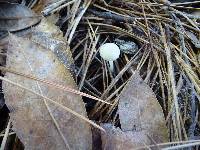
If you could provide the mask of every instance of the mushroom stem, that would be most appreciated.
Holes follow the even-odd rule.
[[[113,61],[109,61],[109,64],[111,72],[115,71],[114,70],[114,66]]]

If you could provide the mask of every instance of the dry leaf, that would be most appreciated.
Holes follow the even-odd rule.
[[[146,136],[144,131],[140,132],[134,132],[130,131],[124,132],[119,128],[117,128],[114,126],[110,124],[103,124],[102,126],[106,131],[106,133],[102,132],[101,133],[102,145],[102,149],[107,150],[132,150],[142,146],[145,146],[145,143],[143,143],[144,139],[145,141],[149,140],[147,136]]]
[[[140,76],[139,73],[135,72],[137,73],[133,74],[129,81],[123,90],[120,96],[118,109],[121,126],[122,130],[125,131],[133,131],[133,132],[137,131],[145,132],[146,137],[147,136],[154,141],[158,143],[166,141],[168,136],[167,133],[167,129],[165,125],[164,115],[163,114],[162,109],[157,100],[155,95],[148,85],[144,83],[144,82]],[[148,145],[151,144],[151,140],[146,141],[145,139],[142,141]]]
[[[102,148],[101,135],[101,130],[99,130],[99,129],[92,126],[91,128],[92,132],[92,139],[93,143],[92,150],[102,150],[102,149],[101,146]]]
[[[116,128],[114,125],[110,124],[106,123],[108,124],[102,124],[102,127],[107,131],[105,132],[101,132],[102,148],[104,150],[142,150],[146,150],[150,148],[152,150],[157,150],[162,148],[165,146],[156,145],[155,143],[151,145],[145,145],[147,144],[143,141],[150,141],[151,139],[146,135],[146,131],[138,131],[132,132],[134,131],[129,131],[123,132],[120,128]]]
[[[59,149],[62,150],[67,148],[66,144],[51,118],[42,98],[17,87],[15,87],[3,81],[3,86],[6,102],[11,112],[10,116],[13,123],[13,127],[18,136],[27,149],[42,149],[55,150]],[[61,84],[66,85],[72,88],[76,88],[75,83],[69,71],[62,65],[54,54],[48,49],[34,42],[24,38],[20,38],[10,34],[9,39],[9,45],[7,53],[7,65],[5,66],[12,68],[21,72],[29,74]],[[92,136],[89,124],[82,120],[63,110],[59,107],[47,102],[52,113],[59,126],[60,130],[71,149],[83,149],[87,150],[92,148]],[[58,102],[84,116],[87,116],[84,105],[81,97],[71,93],[67,93],[47,86],[28,79],[8,73],[6,73],[6,78],[16,82]]]
[[[44,47],[52,51],[63,64],[68,69],[73,73],[75,70],[74,62],[72,56],[71,52],[68,46],[67,46],[65,38],[64,39],[63,34],[58,27],[53,24],[45,19],[46,18],[43,18],[39,25],[34,28],[31,32],[31,38],[34,42],[39,44]]]
[[[12,32],[13,31],[18,31],[27,28],[36,24],[40,21],[40,20],[39,16],[36,16],[30,9],[25,6],[19,4],[15,4],[4,2],[0,2],[0,30]]]
[[[102,138],[102,148],[106,150],[126,150],[135,149],[139,147],[146,147],[143,149],[147,149],[147,145],[153,145],[157,148],[157,143],[166,142],[168,138],[167,129],[165,125],[164,116],[161,108],[152,90],[144,82],[137,71],[135,74],[133,74],[126,86],[124,88],[120,96],[118,108],[120,122],[122,130],[117,128],[110,124],[103,124],[102,126],[106,131],[107,133],[101,132]]]

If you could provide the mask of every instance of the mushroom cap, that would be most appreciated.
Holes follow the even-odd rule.
[[[106,43],[100,46],[100,56],[105,60],[109,61],[113,61],[119,58],[120,52],[120,50],[118,46],[114,43]]]

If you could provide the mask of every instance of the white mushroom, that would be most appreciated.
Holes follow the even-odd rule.
[[[112,73],[114,69],[113,65],[113,61],[114,61],[119,58],[120,52],[120,50],[118,46],[114,43],[106,43],[101,46],[100,47],[100,55],[104,60],[109,61],[110,69]]]

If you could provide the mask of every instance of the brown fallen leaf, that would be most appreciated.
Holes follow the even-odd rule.
[[[0,30],[3,31],[10,31],[8,32],[18,31],[24,29],[25,29],[32,26],[36,24],[40,21],[41,17],[36,15],[28,8],[27,7],[20,4],[9,3],[5,2],[0,2]]]
[[[146,147],[143,149],[148,149],[148,145],[155,145],[154,147],[158,148],[156,144],[167,141],[168,137],[167,129],[165,125],[164,115],[155,95],[148,85],[144,83],[144,82],[137,71],[129,80],[127,84],[122,91],[120,95],[118,109],[120,122],[122,130],[118,128],[116,128],[110,124],[104,124],[103,127],[106,131],[106,133],[101,132],[102,138],[102,148],[106,150],[122,150],[120,149],[126,150],[135,149],[139,147]]]
[[[92,150],[102,150],[102,146],[101,135],[101,130],[97,129],[99,128],[94,128],[93,126],[91,127],[92,133],[92,139],[93,143]]]
[[[71,52],[69,47],[66,43],[66,41],[61,30],[56,26],[47,20],[48,19],[43,18],[40,23],[36,27],[31,30],[31,38],[34,42],[39,44],[47,49],[51,50],[64,65],[66,68],[70,70],[72,74],[75,72],[75,67]]]
[[[145,143],[142,142],[148,140],[148,137],[146,136],[144,131],[142,132],[137,132],[139,131],[134,132],[130,131],[124,132],[119,128],[117,128],[111,124],[103,124],[102,126],[106,131],[106,133],[102,132],[101,133],[102,145],[102,149],[107,150],[131,150],[135,149],[140,146],[145,146]]]
[[[91,149],[92,145],[92,136],[89,124],[82,120],[63,110],[60,107],[48,102],[46,106],[44,99],[23,89],[11,85],[6,82],[3,82],[3,86],[6,102],[11,112],[10,115],[13,124],[13,128],[22,142],[25,146],[25,149],[47,149],[51,150],[58,149],[62,150],[65,149]],[[68,86],[72,88],[76,88],[75,83],[70,73],[60,62],[53,52],[41,45],[32,41],[29,39],[17,37],[13,35],[9,35],[9,44],[7,52],[7,59],[6,66],[28,74],[32,74],[37,77],[50,80],[54,82]],[[27,79],[23,77],[8,73],[6,73],[5,77],[32,90],[52,99],[84,116],[87,116],[81,97],[72,93],[67,93],[56,89],[50,88],[44,84]],[[55,120],[53,121],[50,114],[51,112]],[[50,108],[48,112],[47,106]],[[55,122],[57,123],[58,127],[56,126]]]
[[[157,150],[163,148],[164,146],[154,144],[150,145],[147,145],[146,141],[150,141],[151,139],[146,135],[146,131],[128,131],[124,132],[119,128],[117,128],[113,125],[108,123],[106,124],[102,124],[102,127],[107,131],[105,132],[101,132],[102,148],[104,150],[148,150],[146,149]]]
[[[167,135],[167,130],[162,109],[157,100],[155,95],[148,85],[143,81],[138,72],[134,73],[123,90],[120,96],[118,109],[120,122],[121,124],[122,131],[143,132],[149,139],[150,140],[145,140],[148,138],[140,139],[147,145],[152,144],[152,141],[156,143],[164,142],[167,141],[168,133]]]

